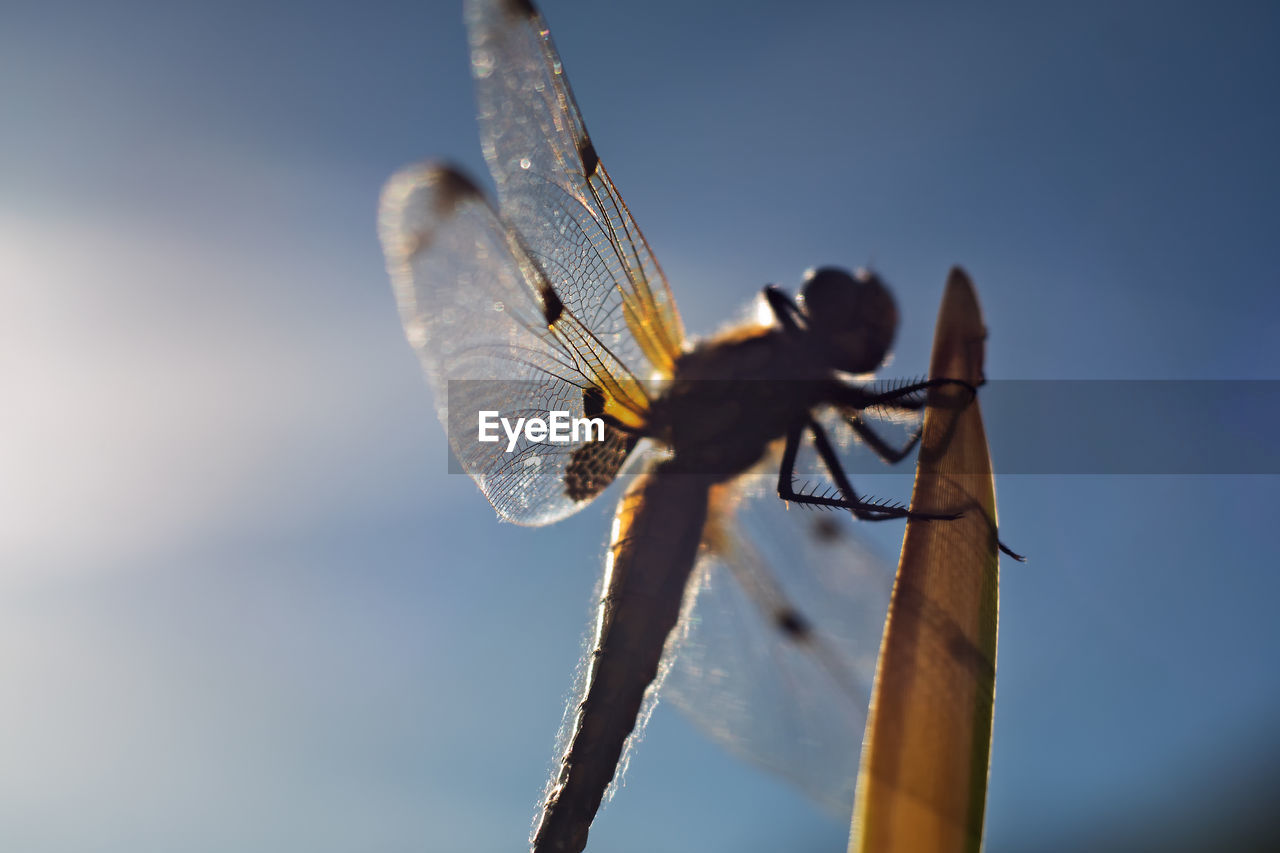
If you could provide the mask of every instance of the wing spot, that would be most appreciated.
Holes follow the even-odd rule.
[[[565,494],[572,500],[580,502],[594,498],[612,483],[638,439],[606,425],[604,441],[586,443],[577,448],[573,453],[564,475]]]
[[[838,523],[829,517],[823,517],[816,520],[813,527],[814,536],[821,542],[825,544],[832,543],[842,538],[844,533]]]
[[[591,178],[596,172],[599,165],[599,157],[589,137],[584,135],[578,145],[578,153],[582,164],[584,177]]]
[[[480,190],[462,173],[449,166],[432,165],[409,174],[403,190],[406,199],[404,203],[406,225],[418,225],[403,236],[399,249],[404,260],[410,263],[433,244],[440,223],[453,217],[457,208],[466,201],[482,198]],[[431,214],[428,227],[420,221],[422,216],[409,216],[415,203],[421,203],[430,208]]]
[[[506,11],[511,14],[520,15],[528,17],[532,17],[538,14],[536,8],[530,0],[506,0]]]
[[[434,191],[436,212],[443,217],[450,215],[457,206],[468,199],[481,197],[480,191],[471,180],[459,171],[450,167],[437,167],[430,172],[426,181],[427,186]]]
[[[811,632],[811,627],[806,619],[799,612],[790,609],[780,611],[775,614],[775,625],[789,638],[796,641],[804,641]]]
[[[547,284],[542,289],[540,293],[543,303],[543,311],[546,322],[549,327],[555,324],[563,314],[564,310],[564,304],[551,286]]]
[[[603,391],[598,387],[593,385],[583,389],[583,407],[584,415],[589,418],[599,417],[604,414],[605,406],[605,396]]]

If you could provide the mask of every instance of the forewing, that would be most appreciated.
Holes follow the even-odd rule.
[[[533,443],[521,437],[511,453],[501,429],[497,443],[478,442],[479,411],[497,411],[505,418],[546,417],[550,410],[567,411],[572,419],[586,416],[585,402],[630,423],[642,423],[648,403],[643,387],[562,301],[538,262],[528,254],[519,235],[503,224],[473,183],[449,167],[425,165],[407,168],[391,178],[383,192],[379,216],[380,235],[408,339],[420,357],[455,455],[502,517],[522,524],[545,524],[568,515],[602,491],[615,476],[634,445],[634,440],[611,428],[603,442]]]
[[[663,693],[708,734],[737,755],[789,779],[834,815],[849,816],[871,688],[892,582],[892,572],[855,538],[846,515],[786,507],[761,477],[747,478],[716,497],[714,517],[694,579],[679,641],[671,645],[673,659]]]
[[[669,376],[683,343],[683,331],[669,286],[648,245],[605,170],[588,135],[545,21],[527,0],[467,0],[466,9],[483,151],[497,186],[501,217],[522,236],[531,255],[539,261],[567,308],[582,320],[618,358],[641,377]]]

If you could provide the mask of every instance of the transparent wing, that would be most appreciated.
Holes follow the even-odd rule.
[[[789,779],[834,815],[849,816],[872,682],[892,584],[892,571],[857,540],[847,515],[785,507],[767,477],[743,477],[715,499],[715,513],[695,575],[696,595],[680,628],[684,635],[669,647],[673,658],[662,693],[714,739],[739,756]]]
[[[617,357],[640,377],[669,376],[685,338],[670,288],[650,249],[595,152],[544,20],[527,0],[467,0],[466,9],[483,151],[497,187],[502,219],[523,237],[529,253],[540,263],[566,307],[582,320]]]
[[[507,418],[546,417],[550,410],[563,410],[573,419],[605,412],[627,423],[642,424],[649,403],[643,387],[593,332],[562,301],[538,262],[530,257],[520,236],[502,223],[476,187],[456,170],[424,164],[393,175],[383,192],[379,216],[380,235],[408,339],[419,355],[455,455],[502,517],[522,524],[545,524],[563,517],[593,498],[613,480],[635,444],[635,439],[609,428],[603,440],[555,444],[531,442],[522,436],[510,453],[505,435],[491,443],[479,442],[478,412],[495,411]]]

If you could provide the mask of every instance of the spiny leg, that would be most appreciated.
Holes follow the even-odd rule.
[[[962,380],[946,378],[936,378],[929,380],[911,383],[889,391],[880,393],[871,393],[860,387],[839,382],[834,383],[829,393],[831,403],[840,407],[861,410],[878,406],[905,411],[918,411],[928,404],[928,397],[916,397],[920,392],[942,387],[959,386],[970,391],[971,395],[976,396],[977,390],[975,386]],[[968,400],[956,408],[969,404]]]
[[[893,447],[868,423],[862,419],[861,411],[872,406],[889,406],[909,411],[916,411],[927,403],[925,399],[898,399],[909,397],[929,388],[953,384],[958,384],[973,390],[966,382],[944,378],[914,383],[880,394],[868,394],[860,387],[839,385],[840,408],[856,410],[851,414],[846,414],[845,421],[872,451],[885,463],[891,465],[898,464],[912,452],[921,438],[922,430],[917,428],[902,447]]]
[[[778,494],[784,500],[807,505],[849,510],[860,520],[875,521],[902,518],[929,520],[948,520],[957,518],[959,514],[940,514],[913,512],[903,507],[883,505],[862,500],[853,488],[822,427],[816,421],[811,419],[794,424],[788,431],[779,473]],[[794,469],[800,442],[806,428],[810,431],[820,457],[836,484],[841,497],[796,492],[794,486]]]
[[[777,491],[780,498],[785,501],[797,500],[799,494],[794,489],[794,468],[799,447],[805,425],[803,421],[799,420],[788,429],[786,434],[783,454],[779,469]]]
[[[907,457],[914,449],[921,439],[922,429],[916,429],[905,444],[897,448],[893,447],[868,424],[857,415],[846,418],[846,422],[870,449],[885,463],[891,465],[897,464]]]
[[[905,518],[919,520],[953,520],[960,517],[961,513],[931,513],[912,511],[902,507],[888,507],[864,501],[858,497],[851,484],[836,453],[823,428],[816,420],[810,419],[807,425],[821,459],[842,493],[848,498],[844,507],[851,510],[858,518],[868,520],[885,520],[891,518]]]
[[[806,419],[796,422],[787,432],[782,460],[779,468],[778,491],[780,499],[805,505],[852,510],[857,517],[869,520],[885,520],[896,517],[906,511],[899,508],[880,507],[875,505],[862,505],[845,477],[843,486],[838,480],[843,477],[843,469],[836,483],[845,497],[852,495],[851,499],[839,498],[796,491],[794,487],[794,469],[799,448],[805,429],[810,425]],[[851,502],[860,504],[857,509]]]
[[[888,464],[896,464],[906,457],[921,439],[922,431],[916,430],[907,443],[900,448],[893,448],[869,425],[855,415],[846,418],[846,421],[876,455]],[[997,538],[997,544],[1000,551],[1020,562],[1025,562],[1026,558],[1014,551]],[[968,385],[957,380],[940,380],[947,383],[956,382],[963,385]]]

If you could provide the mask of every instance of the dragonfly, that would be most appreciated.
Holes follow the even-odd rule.
[[[827,513],[816,525],[797,522],[782,502],[843,512],[864,520],[913,519],[944,521],[956,515],[922,513],[856,493],[840,461],[838,427],[890,463],[908,457],[918,433],[898,446],[875,429],[872,412],[918,412],[941,379],[880,387],[853,380],[884,363],[899,323],[894,298],[878,274],[825,267],[807,273],[796,299],[777,286],[763,288],[759,318],[698,342],[686,336],[667,278],[596,152],[543,17],[527,0],[467,0],[465,8],[483,151],[497,189],[497,208],[461,170],[436,162],[405,168],[388,180],[379,207],[379,233],[408,340],[420,358],[455,457],[503,520],[525,525],[547,525],[582,509],[626,473],[606,558],[598,608],[560,750],[530,842],[536,853],[582,851],[597,811],[624,764],[660,688],[708,732],[737,751],[789,775],[846,815],[892,576]],[[556,410],[600,423],[596,435],[556,444],[525,434],[494,443],[478,440],[478,412],[530,416]],[[779,580],[779,566],[813,566],[807,593]],[[795,485],[802,455],[833,485]],[[761,488],[760,471],[777,469],[776,488]]]

